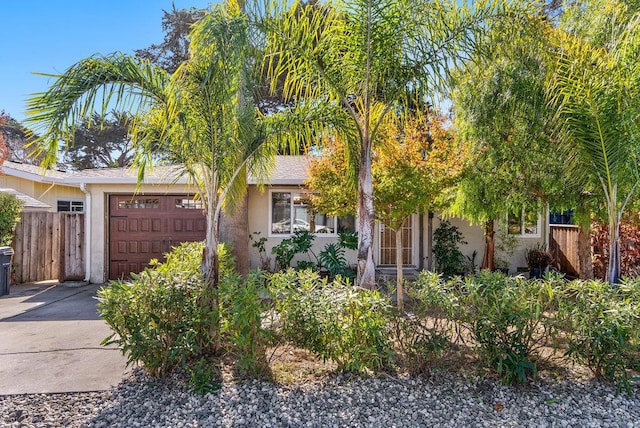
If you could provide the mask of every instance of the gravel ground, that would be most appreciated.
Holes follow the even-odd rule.
[[[348,379],[337,376],[322,383],[294,386],[275,385],[269,382],[251,381],[236,383],[225,383],[221,390],[202,396],[188,392],[182,380],[176,377],[162,381],[150,380],[139,371],[114,390],[106,392],[42,395],[21,395],[0,397],[0,426],[15,427],[43,426],[134,427],[199,427],[222,426],[271,427],[405,427],[417,426],[485,427],[640,427],[640,395],[637,387],[631,397],[625,394],[616,395],[614,387],[595,382],[540,382],[526,387],[506,387],[497,382],[484,380],[472,381],[446,374],[433,379],[390,378]]]

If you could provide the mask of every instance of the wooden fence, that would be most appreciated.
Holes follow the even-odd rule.
[[[555,267],[569,276],[575,277],[579,277],[579,272],[578,240],[579,230],[577,226],[554,225],[550,225],[550,251],[554,257],[555,261]]]
[[[49,280],[81,280],[85,277],[84,226],[84,213],[77,213],[26,212],[22,214],[21,219],[17,226],[14,244],[15,254],[12,261],[13,273],[13,279],[15,283],[22,283]]]

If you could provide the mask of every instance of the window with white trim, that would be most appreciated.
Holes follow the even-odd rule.
[[[339,232],[346,230],[353,230],[355,227],[355,219],[351,216],[340,218],[319,213],[314,213],[310,208],[308,200],[308,196],[300,192],[282,191],[270,191],[270,235],[289,235],[297,231],[305,230],[317,234],[335,235]]]
[[[509,235],[514,235],[522,237],[526,237],[537,238],[541,237],[541,216],[539,212],[528,207],[525,207],[521,210],[513,210],[508,213],[507,218],[507,230]]]
[[[84,201],[78,200],[57,200],[57,212],[84,212]]]

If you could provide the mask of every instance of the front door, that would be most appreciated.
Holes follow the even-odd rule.
[[[384,266],[396,266],[396,247],[395,238],[396,234],[394,230],[388,228],[379,223],[380,233],[379,258],[379,265]],[[404,266],[413,265],[413,215],[407,219],[402,228],[402,237],[403,241],[402,258]]]

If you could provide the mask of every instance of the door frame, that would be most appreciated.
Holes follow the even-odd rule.
[[[412,254],[410,263],[403,265],[403,268],[416,268],[418,265],[419,254],[418,253],[420,243],[419,242],[419,231],[420,227],[419,222],[420,216],[414,213],[411,217],[412,222],[411,229],[411,248]],[[375,251],[374,256],[376,267],[383,267],[387,268],[396,266],[396,264],[380,264],[380,260],[382,260],[381,253],[382,250],[381,245],[381,237],[385,226],[376,220],[374,227],[374,233],[376,238],[374,242]]]

